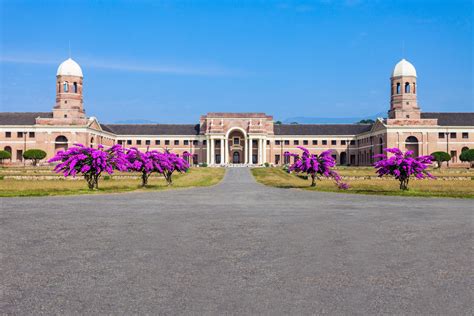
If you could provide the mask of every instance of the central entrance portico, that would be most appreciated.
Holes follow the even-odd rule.
[[[266,160],[266,149],[267,136],[273,133],[273,117],[262,113],[209,113],[201,118],[201,134],[206,135],[207,145],[207,163],[212,166],[219,165],[237,164],[254,165],[262,165]]]

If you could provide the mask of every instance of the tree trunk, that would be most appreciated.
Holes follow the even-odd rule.
[[[405,179],[401,179],[400,182],[400,190],[408,190],[408,188],[409,178]]]
[[[148,172],[143,171],[142,174],[142,182],[141,186],[144,187],[148,184],[148,179],[150,174],[146,173]]]
[[[316,181],[315,183],[316,177],[314,174],[311,174],[311,178],[312,182],[311,183],[311,187],[316,187]]]

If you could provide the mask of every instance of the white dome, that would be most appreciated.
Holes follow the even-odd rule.
[[[393,71],[392,76],[392,77],[405,76],[417,76],[415,67],[409,62],[407,60],[403,59],[401,61],[397,63]]]
[[[81,68],[73,59],[69,58],[60,64],[57,71],[57,75],[76,76],[83,77],[82,71]]]

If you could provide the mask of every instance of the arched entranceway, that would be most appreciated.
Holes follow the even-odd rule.
[[[234,129],[229,131],[227,135],[227,152],[230,154],[226,158],[225,162],[228,163],[241,164],[246,162],[245,156],[246,152],[246,143],[247,139],[245,133],[243,129],[237,128],[239,129]]]
[[[346,152],[341,152],[340,155],[340,165],[346,165],[347,163],[347,159]]]
[[[61,135],[61,136],[56,137],[55,142],[55,152],[61,151],[62,150],[64,151],[68,149],[68,140],[65,136]]]
[[[409,136],[405,141],[405,147],[407,151],[413,151],[413,156],[415,157],[419,156],[419,146],[418,139],[414,136]]]
[[[242,163],[240,157],[240,152],[238,151],[234,151],[232,157],[233,157],[232,162],[232,163],[237,164]]]

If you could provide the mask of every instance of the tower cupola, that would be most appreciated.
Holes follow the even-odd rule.
[[[403,59],[395,65],[391,78],[391,100],[390,109],[388,113],[389,118],[394,119],[407,119],[411,120],[416,119],[420,119],[420,109],[417,103],[417,75],[415,67],[408,61]]]
[[[83,106],[83,75],[82,70],[78,63],[70,58],[60,64],[57,70],[56,81],[56,104],[53,111],[54,118],[71,119],[80,119],[85,118],[85,112]]]

